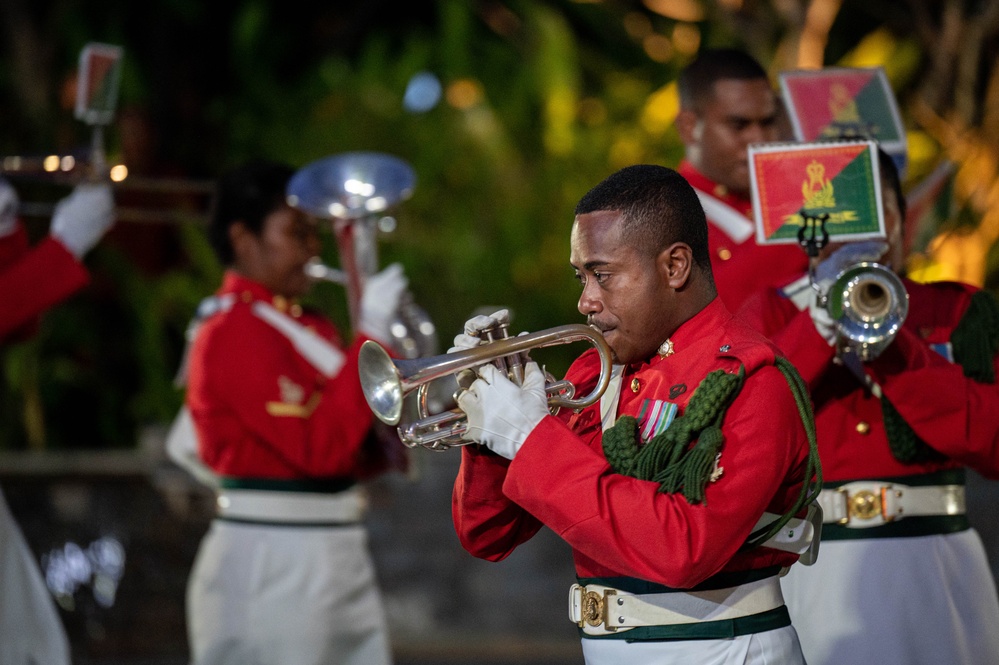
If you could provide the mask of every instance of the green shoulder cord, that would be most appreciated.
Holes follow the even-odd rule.
[[[803,508],[816,500],[822,488],[823,478],[817,442],[815,420],[808,388],[803,379],[790,361],[778,355],[775,360],[775,365],[783,374],[793,395],[808,440],[809,450],[801,492],[795,504],[778,519],[749,536],[742,549],[748,549],[763,544],[777,533]],[[814,482],[809,481],[814,477]]]
[[[954,359],[962,368],[965,376],[977,382],[991,384],[996,382],[993,360],[999,350],[999,303],[990,292],[982,290],[973,294],[968,307],[950,338]],[[914,432],[886,397],[882,396],[881,401],[884,424],[891,452],[896,459],[904,463],[943,462],[947,458],[931,447]]]
[[[705,489],[712,476],[724,440],[721,424],[728,407],[738,394],[745,380],[745,369],[742,365],[736,375],[719,369],[709,374],[696,388],[683,414],[677,417],[666,430],[640,447],[637,420],[632,416],[622,416],[604,434],[602,441],[605,456],[615,472],[640,479],[658,482],[662,493],[682,493],[690,504],[695,505],[705,501]],[[766,540],[779,530],[808,502],[814,499],[821,485],[821,480],[811,407],[803,382],[788,361],[778,357],[777,366],[787,378],[806,429],[810,445],[807,478],[815,472],[818,479],[814,492],[810,494],[808,483],[803,484],[801,496],[789,512],[761,531],[762,537],[752,534],[744,547],[754,546]],[[692,447],[688,444],[696,438],[698,442]]]

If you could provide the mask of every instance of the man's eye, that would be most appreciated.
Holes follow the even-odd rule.
[[[607,278],[607,274],[599,272],[594,272],[593,274],[595,281],[599,284],[604,283]]]
[[[583,276],[580,272],[577,271],[573,273],[575,278],[580,284],[585,284],[585,280]]]

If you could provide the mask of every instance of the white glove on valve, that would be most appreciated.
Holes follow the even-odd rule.
[[[500,324],[509,324],[509,313],[507,309],[502,309],[490,315],[479,315],[467,320],[464,326],[464,333],[457,335],[454,339],[453,346],[449,349],[448,353],[465,350],[477,347],[483,340],[477,335],[482,331]]]
[[[523,386],[517,386],[492,364],[486,364],[479,368],[479,379],[475,380],[469,389],[460,393],[457,398],[458,404],[467,416],[468,427],[464,438],[483,444],[496,453],[507,459],[512,460],[530,433],[549,414],[544,375],[537,363],[532,361],[526,365]]]
[[[0,238],[9,235],[15,231],[17,227],[17,211],[19,204],[19,198],[14,188],[4,179],[0,177]]]
[[[404,274],[402,264],[394,263],[366,279],[360,302],[360,320],[358,324],[359,331],[368,336],[384,342],[392,340],[390,327],[397,316],[401,298],[408,286],[408,280]]]
[[[80,259],[99,242],[104,233],[110,228],[114,220],[113,213],[114,203],[110,185],[106,184],[83,183],[77,186],[69,196],[63,199],[56,205],[51,224],[50,234],[59,240],[76,258]]]

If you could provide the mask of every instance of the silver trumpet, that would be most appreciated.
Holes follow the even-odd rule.
[[[315,259],[306,266],[305,271],[311,278],[344,285],[346,289],[350,321],[355,331],[359,322],[361,297],[365,280],[378,271],[377,235],[380,224],[394,220],[384,215],[392,206],[411,197],[415,181],[415,174],[406,162],[393,156],[372,152],[351,152],[331,156],[310,163],[298,170],[289,181],[286,194],[289,205],[316,217],[332,220],[332,228],[342,268],[332,268]],[[403,357],[414,358],[435,353],[437,349],[436,328],[425,311],[413,302],[411,294],[403,295],[394,323],[391,327],[392,347]]]
[[[370,407],[379,420],[388,425],[399,425],[402,418],[405,398],[417,390],[417,420],[398,426],[399,439],[410,448],[418,446],[437,451],[472,443],[461,437],[467,430],[467,418],[459,408],[431,415],[427,403],[427,389],[432,381],[460,373],[492,362],[519,384],[523,376],[523,366],[529,350],[588,340],[596,349],[601,359],[601,369],[595,388],[585,397],[575,399],[575,386],[569,381],[557,381],[546,373],[546,389],[549,407],[555,410],[562,407],[577,409],[594,404],[606,390],[611,376],[612,362],[611,350],[598,330],[582,324],[570,324],[516,337],[506,336],[506,325],[501,326],[496,339],[485,339],[484,343],[474,348],[436,356],[416,359],[394,359],[377,343],[368,340],[361,346],[359,358],[359,372],[363,392]]]
[[[858,262],[841,271],[825,294],[823,303],[833,320],[840,340],[838,350],[855,354],[862,361],[874,360],[891,343],[907,317],[908,311],[908,295],[900,278],[889,267],[873,262]]]

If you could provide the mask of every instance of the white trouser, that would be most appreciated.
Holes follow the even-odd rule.
[[[386,621],[363,526],[309,527],[246,524],[215,519],[201,545],[190,578],[187,597],[188,629],[193,665],[388,665],[391,661]]]
[[[70,665],[70,649],[64,627],[42,577],[37,563],[0,492],[0,664]]]
[[[785,599],[809,665],[839,665],[847,663],[875,663],[879,665],[917,665],[921,664],[976,665],[999,662],[999,599],[978,532],[969,529],[958,533],[915,537],[823,540],[817,563],[810,567],[793,566],[782,582]]]
[[[654,642],[629,642],[618,639],[582,639],[582,649],[586,665],[805,665],[794,626],[786,626],[775,630],[722,639],[690,640]]]

